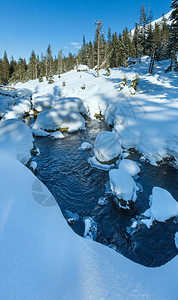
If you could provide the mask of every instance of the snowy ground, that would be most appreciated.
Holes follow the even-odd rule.
[[[74,70],[61,75],[61,79],[55,76],[55,82],[49,85],[45,80],[41,83],[36,80],[25,83],[18,83],[15,87],[20,88],[26,87],[39,95],[54,95],[54,98],[59,97],[77,97],[82,100],[87,110],[90,117],[94,118],[95,114],[101,114],[105,116],[106,121],[114,126],[113,131],[119,136],[122,146],[127,149],[133,147],[142,153],[152,164],[156,164],[157,161],[161,161],[163,158],[172,156],[178,160],[178,124],[177,120],[178,110],[178,98],[177,75],[174,71],[167,73],[164,72],[169,65],[169,61],[162,61],[155,64],[153,75],[148,74],[149,61],[149,57],[143,57],[141,64],[137,64],[131,68],[113,69],[109,78],[105,74],[105,70],[100,71],[100,78],[96,77],[95,71],[91,70],[86,72],[77,72]],[[138,90],[135,95],[130,94],[133,90],[130,87],[132,81],[138,73],[139,79]],[[125,76],[127,79],[127,86],[120,92],[120,83]],[[81,88],[85,85],[85,89]]]
[[[16,300],[31,299],[39,300],[44,299],[51,300],[49,299],[99,300],[128,299],[132,300],[145,299],[157,299],[164,300],[177,299],[178,256],[165,265],[158,268],[147,268],[132,262],[123,256],[104,246],[93,241],[79,237],[69,227],[63,217],[53,197],[45,186],[34,176],[32,172],[15,159],[0,153],[0,180],[1,184],[0,195],[1,202],[0,219],[0,299]]]
[[[123,148],[134,147],[154,164],[168,156],[173,156],[177,159],[178,147],[178,124],[177,120],[178,110],[176,76],[174,72],[166,73],[162,72],[168,65],[168,61],[157,63],[154,75],[147,74],[149,59],[144,57],[141,64],[120,70],[116,69],[111,70],[111,76],[107,77],[104,70],[100,71],[101,76],[97,79],[94,71],[80,72],[73,71],[63,74],[59,79],[56,75],[54,84],[48,84],[45,80],[41,84],[37,80],[17,84],[15,88],[21,88],[21,91],[10,92],[7,103],[1,92],[0,101],[1,132],[0,163],[0,274],[0,299],[36,299],[72,299],[76,300],[127,299],[177,299],[178,256],[165,265],[154,269],[138,265],[130,261],[121,255],[106,247],[78,236],[70,229],[63,217],[53,197],[47,189],[21,162],[25,164],[29,158],[33,140],[30,129],[21,121],[8,120],[11,118],[21,118],[31,109],[39,108],[40,114],[32,131],[42,135],[46,134],[43,116],[48,115],[50,121],[58,117],[58,123],[55,129],[65,120],[65,127],[74,128],[71,119],[66,117],[72,110],[76,125],[78,118],[82,118],[81,126],[76,126],[75,130],[80,128],[84,129],[84,119],[81,114],[87,113],[90,117],[94,118],[95,114],[103,115],[108,123],[113,125],[113,132],[120,138],[119,151],[116,156],[120,153],[120,141]],[[24,135],[29,134],[27,147],[21,147],[25,143],[18,142],[19,133],[11,130],[11,122],[16,122],[19,128],[24,126]],[[137,72],[139,76],[138,90],[134,96],[130,85]],[[120,92],[121,80],[127,76],[127,85]],[[139,167],[132,164],[134,175],[139,171]],[[127,172],[128,160],[126,166],[119,165],[120,169],[124,167],[125,171],[115,170],[119,172]],[[52,134],[53,138],[62,138],[61,133]],[[135,194],[135,185],[132,184],[131,194]],[[91,164],[99,163],[94,156]],[[26,157],[24,162],[17,154],[20,149],[20,157]],[[117,191],[118,184],[114,182],[114,187]],[[105,165],[108,171],[112,166]],[[132,174],[128,175],[133,183]],[[75,103],[71,103],[72,99],[77,99]],[[59,110],[63,113],[64,118],[60,115]],[[174,242],[177,246],[177,235]],[[155,204],[159,196],[151,204]],[[7,127],[9,134],[5,134]],[[13,140],[15,136],[15,147]],[[8,149],[3,148],[8,145]]]

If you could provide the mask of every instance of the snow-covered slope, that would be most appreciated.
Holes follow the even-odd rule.
[[[170,20],[171,16],[173,10],[171,10],[166,14],[164,16],[165,19],[167,24],[170,25],[171,23],[171,18]],[[158,24],[162,22],[163,18],[164,17],[161,17],[151,22],[152,27],[154,28],[156,22]],[[132,29],[131,32],[132,36],[134,33],[135,29]],[[140,28],[143,26],[138,27]]]
[[[105,116],[106,121],[114,126],[113,132],[119,136],[122,147],[127,149],[133,147],[142,153],[152,164],[156,164],[157,161],[161,161],[163,158],[172,156],[178,160],[178,124],[177,120],[178,110],[178,98],[177,75],[174,71],[167,73],[164,72],[170,63],[168,60],[156,63],[154,69],[154,74],[149,74],[148,72],[150,57],[143,57],[141,64],[137,64],[131,68],[112,69],[110,77],[106,76],[105,70],[100,70],[100,78],[96,77],[95,71],[91,70],[86,72],[77,72],[74,70],[61,75],[61,79],[55,76],[55,83],[49,84],[45,81],[39,84],[38,80],[30,81],[24,84],[20,83],[16,85],[17,88],[21,87],[29,88],[34,92],[38,91],[38,94],[50,94],[68,98],[78,98],[82,100],[88,115],[93,118],[96,114]],[[137,73],[139,77],[138,89],[135,95],[132,95],[131,82],[135,77]],[[120,85],[124,77],[127,77],[127,85],[120,92]],[[82,89],[83,85],[86,89]]]
[[[63,217],[59,208],[56,204],[55,200],[46,187],[24,166],[16,160],[1,153],[0,154],[0,231],[0,299],[17,300],[27,299],[64,300],[70,299],[77,300],[119,300],[126,299],[135,300],[149,299],[172,300],[177,298],[178,257],[176,257],[170,262],[165,265],[158,268],[149,268],[133,263],[121,255],[102,245],[89,240],[84,239],[76,235],[67,224]]]

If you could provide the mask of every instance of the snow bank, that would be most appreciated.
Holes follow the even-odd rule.
[[[34,125],[33,124],[33,129],[54,130],[61,129],[65,129],[69,132],[71,132],[79,130],[79,129],[84,130],[85,128],[85,121],[83,117],[81,116],[80,112],[83,113],[86,111],[81,100],[78,98],[69,98],[65,99],[61,99],[55,107],[51,109],[38,114],[37,119]]]
[[[91,157],[88,158],[88,163],[90,163],[91,167],[94,167],[101,170],[108,171],[115,166],[113,165],[115,164],[108,164],[104,163],[106,164],[101,163],[97,160],[95,156]]]
[[[32,97],[33,109],[34,109],[39,112],[50,109],[50,108],[54,107],[59,99],[60,98],[51,94],[44,94],[34,93]]]
[[[93,146],[89,143],[87,142],[83,142],[79,148],[79,150],[88,150],[93,148]]]
[[[152,219],[160,222],[164,222],[172,217],[178,216],[178,204],[177,202],[168,191],[162,188],[156,187],[154,187],[152,191],[152,195],[150,197],[150,209],[146,211],[146,215],[151,217]]]
[[[9,119],[0,122],[0,150],[2,150],[18,160],[24,164],[26,164],[29,160],[31,156],[30,150],[31,151],[33,147],[33,137],[30,129],[26,124],[21,121],[17,119]]]
[[[99,133],[96,138],[95,140],[94,149],[94,153],[98,161],[102,163],[103,162],[109,162],[118,157],[121,152],[121,147],[120,142],[118,136],[108,131],[104,131],[100,133]]]
[[[129,159],[124,159],[120,161],[119,165],[119,169],[124,171],[128,173],[129,175],[133,176],[137,175],[140,171],[140,169],[137,163]]]
[[[0,299],[17,300],[30,299],[63,300],[69,299],[78,300],[97,300],[106,299],[108,300],[119,299],[177,300],[178,257],[174,258],[172,261],[161,267],[157,268],[146,268],[130,261],[126,258],[110,249],[100,244],[80,237],[75,234],[67,224],[63,217],[59,208],[54,198],[45,186],[35,177],[33,173],[13,158],[7,157],[1,153],[0,156],[0,180],[1,184],[0,195],[0,289]]]
[[[3,117],[3,119],[11,119],[20,118],[22,119],[24,117],[25,113],[29,112],[31,109],[31,103],[29,98],[27,97],[25,98],[16,98],[15,101],[15,105],[8,108],[5,113]]]
[[[20,98],[25,97],[31,98],[32,96],[32,90],[25,88],[19,88],[21,89],[17,89],[16,93],[17,97],[22,97]]]
[[[74,68],[78,71],[88,71],[89,69],[87,65],[83,65],[81,64],[76,67]]]
[[[131,201],[135,202],[137,197],[136,192],[137,188],[135,183],[133,179],[129,174],[122,170],[118,169],[113,169],[109,171],[110,184],[112,192],[116,197],[126,202],[128,205],[129,201]]]

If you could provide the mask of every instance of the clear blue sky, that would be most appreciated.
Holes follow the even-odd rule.
[[[57,54],[58,50],[63,49],[63,53],[67,55],[69,51],[73,53],[77,53],[77,49],[82,43],[83,35],[85,33],[86,41],[93,40],[95,27],[94,20],[103,20],[103,31],[106,35],[110,26],[112,32],[122,32],[126,25],[130,29],[134,28],[135,21],[139,21],[140,8],[144,2],[146,9],[150,3],[153,14],[153,19],[156,19],[170,11],[171,0],[135,0],[58,0],[0,0],[0,58],[6,49],[9,58],[12,54],[16,60],[20,57],[25,57],[27,61],[33,49],[38,54],[44,53],[49,43],[51,44],[53,55]]]

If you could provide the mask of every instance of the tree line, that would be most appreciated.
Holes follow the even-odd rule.
[[[151,24],[152,20],[152,12],[149,6],[148,13],[147,13],[144,4],[141,8],[139,22],[135,22],[135,28],[133,31],[129,31],[127,27],[119,34],[116,32],[112,33],[109,27],[106,38],[102,31],[102,21],[96,21],[95,23],[96,27],[94,41],[89,41],[87,44],[83,35],[83,44],[77,55],[69,53],[68,57],[63,56],[62,50],[59,51],[57,56],[53,57],[51,46],[49,45],[44,56],[42,52],[40,58],[33,49],[28,64],[25,59],[21,58],[16,62],[12,56],[9,62],[6,51],[3,57],[0,61],[0,83],[5,84],[12,82],[24,82],[28,80],[38,79],[41,82],[45,76],[49,83],[53,83],[53,75],[57,75],[60,76],[61,74],[71,70],[80,63],[86,65],[91,69],[96,68],[99,77],[99,68],[128,67],[128,57],[137,58],[141,61],[141,57],[144,55],[148,55],[151,57],[151,61],[149,71],[151,73],[153,69],[154,61],[158,61],[170,58],[170,71],[174,65],[174,69],[177,70],[177,61],[176,54],[178,50],[178,38],[177,34],[178,30],[178,7],[177,0],[173,0],[171,6],[172,10],[171,17],[171,25],[168,25],[164,16],[162,17],[162,21],[153,25]]]

